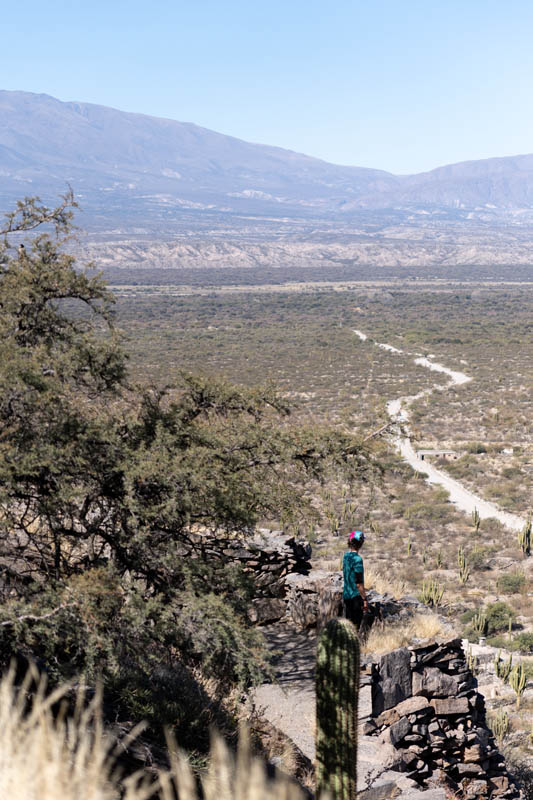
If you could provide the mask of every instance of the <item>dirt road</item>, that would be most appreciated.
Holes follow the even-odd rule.
[[[463,385],[473,379],[464,373],[452,370],[418,353],[409,353],[387,344],[377,342],[360,330],[352,330],[360,339],[371,346],[376,346],[395,354],[408,356],[413,358],[414,363],[434,371],[446,374],[451,378],[446,386],[434,385],[416,395],[401,397],[387,403],[387,412],[392,422],[402,431],[401,435],[395,436],[394,441],[404,460],[415,470],[426,476],[425,480],[430,484],[441,486],[449,492],[450,500],[459,510],[469,514],[477,510],[481,519],[496,518],[506,527],[515,531],[521,530],[527,522],[522,517],[505,511],[495,504],[485,500],[471,491],[444,472],[418,457],[412,445],[409,427],[409,409],[413,402],[436,391],[442,391],[449,387]]]

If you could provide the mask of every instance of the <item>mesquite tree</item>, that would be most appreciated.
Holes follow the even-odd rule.
[[[69,249],[74,201],[70,192],[55,210],[32,198],[21,201],[0,230],[0,585],[3,603],[0,613],[0,655],[21,650],[43,660],[51,674],[99,673],[122,684],[142,679],[145,692],[152,691],[160,666],[200,664],[213,676],[246,682],[258,677],[265,664],[259,637],[245,621],[250,587],[242,573],[209,546],[227,536],[248,536],[258,519],[300,518],[305,512],[309,487],[333,469],[354,482],[372,475],[372,464],[361,444],[340,431],[294,426],[285,400],[270,388],[246,389],[190,376],[170,375],[168,387],[132,386],[128,375],[127,356],[113,324],[114,299],[102,280],[78,269]]]

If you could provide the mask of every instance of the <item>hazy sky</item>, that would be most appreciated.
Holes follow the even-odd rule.
[[[231,0],[28,0],[3,4],[1,17],[0,88],[44,92],[65,100],[79,100],[191,122],[250,141],[279,145],[338,163],[380,168],[399,173],[416,172],[456,161],[533,152],[533,2],[527,0]]]

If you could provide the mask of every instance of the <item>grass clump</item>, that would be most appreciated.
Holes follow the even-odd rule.
[[[0,683],[0,746],[2,754],[2,767],[0,771],[0,796],[14,800],[29,800],[34,797],[43,800],[107,800],[115,800],[118,796],[111,777],[113,767],[109,741],[105,743],[97,702],[91,703],[68,722],[63,717],[54,718],[50,707],[67,693],[65,688],[56,691],[46,698],[44,683],[41,683],[31,706],[27,709],[27,693],[31,681],[31,677],[19,689],[15,689],[12,672]],[[125,800],[140,800],[146,794],[136,793],[131,786],[125,796]]]
[[[12,800],[154,800],[200,800],[235,800],[303,800],[304,794],[298,785],[284,777],[268,778],[264,763],[252,757],[249,734],[242,730],[236,759],[219,735],[213,735],[208,769],[202,780],[200,790],[186,755],[170,742],[169,754],[170,770],[146,777],[138,774],[121,781],[116,761],[118,754],[128,747],[139,732],[139,726],[120,742],[106,734],[102,722],[100,698],[98,692],[88,704],[82,693],[78,696],[73,716],[57,710],[69,690],[69,686],[63,686],[47,696],[45,682],[41,680],[30,704],[27,695],[34,677],[29,675],[21,687],[14,686],[14,671],[0,681],[0,745],[2,756],[0,772],[0,797]]]
[[[421,613],[415,615],[409,622],[395,625],[373,626],[363,646],[363,651],[379,654],[389,652],[400,647],[407,645],[415,639],[424,639],[433,638],[441,634],[443,630],[441,622],[437,614],[431,613],[425,614]]]
[[[376,590],[379,594],[386,594],[390,595],[395,599],[401,599],[407,592],[407,588],[406,584],[403,580],[385,575],[381,572],[375,570],[370,567],[365,569],[365,583],[367,588]]]

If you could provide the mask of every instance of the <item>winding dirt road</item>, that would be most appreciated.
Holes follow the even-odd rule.
[[[441,486],[449,492],[450,500],[459,510],[469,514],[477,510],[481,519],[496,518],[506,527],[514,531],[522,530],[526,520],[517,515],[505,511],[495,504],[485,500],[472,492],[459,482],[427,462],[420,459],[413,448],[409,426],[409,409],[413,402],[436,391],[443,391],[452,386],[463,385],[473,379],[464,373],[452,370],[418,353],[409,353],[387,344],[377,342],[360,330],[354,329],[353,331],[361,341],[380,348],[394,354],[407,356],[413,358],[414,363],[436,372],[444,373],[450,377],[450,381],[443,386],[435,384],[416,395],[401,397],[387,403],[387,414],[400,432],[392,438],[403,459],[415,470],[424,475],[427,483]]]

